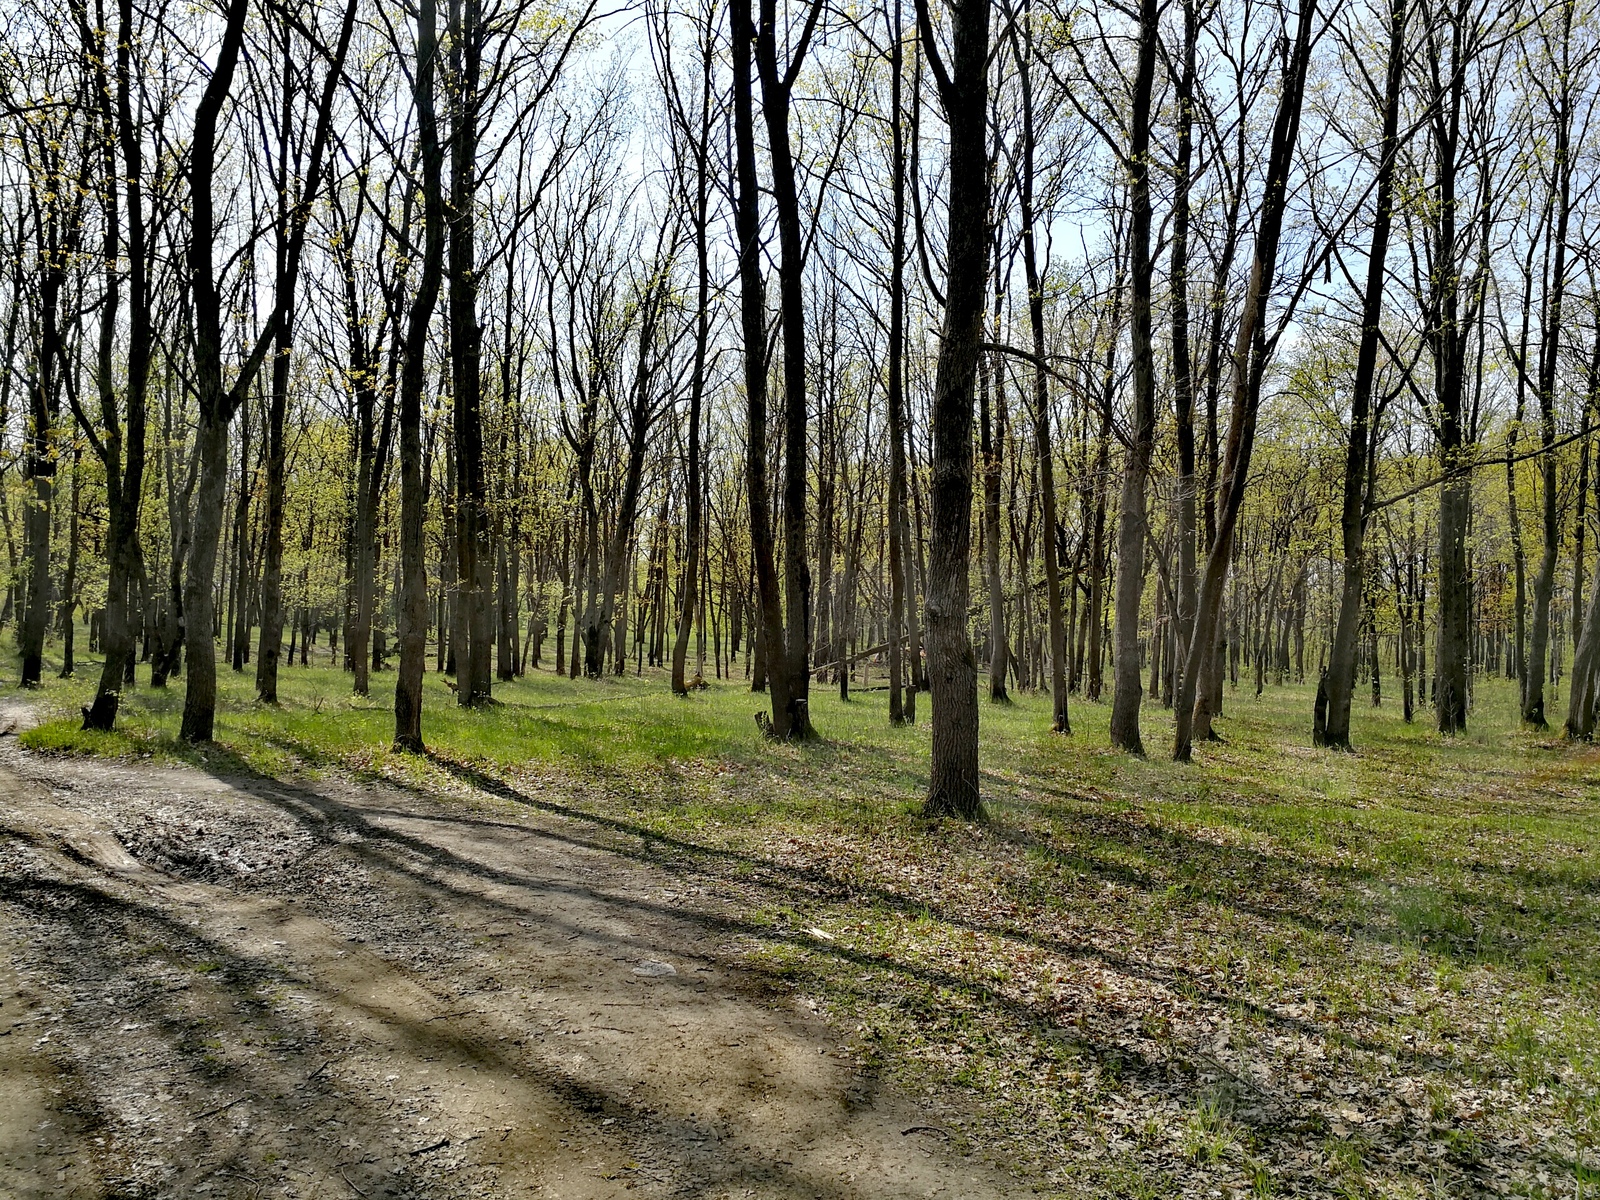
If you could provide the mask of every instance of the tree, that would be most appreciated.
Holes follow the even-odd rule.
[[[420,753],[424,748],[421,725],[428,616],[424,532],[426,498],[421,430],[429,327],[438,301],[443,273],[446,212],[442,182],[443,160],[435,110],[435,83],[438,54],[436,0],[419,0],[416,28],[413,97],[417,115],[418,158],[421,171],[423,246],[417,288],[409,306],[398,390],[399,458],[401,494],[400,539],[399,658],[395,694],[395,749]]]
[[[485,31],[479,0],[448,0],[448,67],[450,182],[446,209],[448,226],[447,275],[456,490],[454,507],[458,592],[457,697],[461,706],[470,707],[491,699],[492,606],[493,582],[483,443],[481,350],[482,330],[477,311],[479,286],[476,235],[478,133]]]
[[[1465,401],[1467,361],[1472,329],[1482,316],[1487,280],[1489,206],[1493,188],[1487,162],[1479,159],[1478,202],[1467,222],[1461,222],[1461,175],[1476,153],[1483,154],[1482,134],[1468,108],[1472,72],[1492,32],[1477,16],[1476,0],[1458,0],[1439,11],[1422,39],[1431,171],[1426,221],[1429,260],[1420,290],[1424,311],[1424,337],[1433,366],[1433,412],[1439,461],[1445,481],[1439,492],[1435,706],[1438,730],[1445,735],[1462,731],[1467,723],[1471,637],[1470,586],[1467,564],[1467,533],[1471,504],[1470,460],[1477,429]],[[1473,242],[1479,244],[1480,262],[1474,271],[1465,266]],[[1489,83],[1495,63],[1478,80]]]
[[[1247,485],[1265,369],[1277,337],[1267,331],[1268,308],[1277,267],[1278,247],[1287,202],[1289,178],[1298,137],[1305,82],[1313,43],[1312,26],[1316,17],[1316,0],[1300,0],[1293,45],[1284,64],[1281,89],[1271,135],[1253,264],[1233,350],[1233,405],[1221,475],[1220,508],[1200,592],[1195,629],[1185,656],[1181,684],[1175,694],[1174,760],[1190,760],[1195,722],[1209,699],[1200,688],[1202,671],[1215,643],[1236,525]]]
[[[755,31],[755,67],[760,82],[779,244],[779,303],[783,358],[784,414],[782,512],[783,614],[765,614],[769,671],[781,661],[781,669],[773,671],[771,734],[781,739],[806,739],[813,733],[809,715],[809,671],[807,665],[811,602],[807,530],[807,439],[809,410],[807,403],[805,313],[802,283],[805,258],[799,201],[789,125],[792,92],[823,11],[823,0],[811,0],[805,22],[784,64],[779,63],[776,0],[761,0],[759,24]]]
[[[1156,0],[1140,0],[1138,56],[1129,123],[1129,148],[1126,164],[1130,177],[1130,266],[1134,417],[1120,503],[1117,555],[1115,684],[1110,729],[1112,745],[1137,754],[1144,753],[1139,727],[1139,711],[1143,694],[1139,648],[1140,610],[1144,581],[1144,549],[1147,536],[1147,486],[1155,435],[1155,370],[1152,334],[1152,292],[1150,150],[1151,107],[1159,27]]]
[[[1382,104],[1382,133],[1379,146],[1372,226],[1362,300],[1360,335],[1351,399],[1351,412],[1344,467],[1341,530],[1344,561],[1338,618],[1330,652],[1326,684],[1327,715],[1323,743],[1336,748],[1349,748],[1351,702],[1354,686],[1356,640],[1360,621],[1368,508],[1372,497],[1370,456],[1376,440],[1371,419],[1394,197],[1394,180],[1400,140],[1399,119],[1405,59],[1406,0],[1392,0],[1389,16],[1389,48]]]
[[[953,10],[949,70],[938,47],[927,0],[916,0],[923,49],[949,128],[949,182],[945,312],[935,378],[931,417],[931,549],[928,574],[926,627],[932,722],[932,756],[925,814],[978,819],[984,814],[979,785],[976,665],[967,630],[972,490],[972,438],[975,383],[982,342],[986,248],[987,176],[986,136],[989,4],[966,2]]]
[[[889,723],[898,725],[910,719],[903,694],[905,667],[902,650],[907,627],[916,625],[907,585],[909,558],[907,508],[905,349],[906,153],[902,109],[904,34],[900,2],[895,0],[890,24],[890,131],[892,208],[890,238],[889,321],[887,335],[887,390],[889,461],[887,508],[887,547],[890,588],[888,611]],[[910,713],[914,715],[915,687],[913,682]]]
[[[694,243],[696,283],[694,338],[687,425],[685,540],[678,611],[672,655],[671,689],[677,695],[687,694],[686,663],[689,639],[701,602],[699,579],[702,568],[702,539],[705,524],[702,431],[711,329],[709,224],[712,178],[713,82],[715,45],[716,5],[710,0],[702,6],[702,23],[696,26],[697,67],[700,89],[695,109],[685,106],[671,62],[671,31],[665,19],[658,40],[661,57],[659,68],[669,103],[678,184],[691,208],[689,219]],[[686,154],[693,162],[692,195],[688,191],[682,160]],[[696,671],[696,683],[703,682],[700,669]]]
[[[104,468],[108,515],[107,546],[107,588],[101,635],[104,658],[94,700],[84,714],[84,729],[111,730],[115,725],[125,676],[132,671],[134,647],[131,589],[143,572],[139,525],[146,464],[147,400],[153,338],[142,137],[133,115],[132,90],[135,29],[132,0],[119,0],[113,87],[104,77],[104,40],[93,31],[83,4],[76,9],[87,52],[98,65],[98,90],[105,147],[105,242],[106,283],[96,369],[96,389],[100,406],[100,433],[90,441]],[[122,405],[118,412],[114,344],[122,290],[115,265],[121,253],[118,175],[121,179],[120,204],[126,208],[128,339],[123,369]],[[93,425],[79,417],[86,431]]]
[[[294,99],[291,18],[285,9],[279,31],[282,75],[276,163],[271,175],[279,205],[274,230],[274,273],[279,290],[273,339],[270,396],[266,426],[266,533],[262,576],[261,623],[256,682],[258,697],[265,703],[277,703],[277,681],[282,635],[282,574],[285,491],[285,427],[294,337],[296,287],[310,201],[322,185],[313,173],[300,182],[303,210],[291,214],[287,200],[295,190],[290,168]],[[329,136],[333,100],[352,34],[356,4],[351,0],[324,83],[311,156],[311,172],[320,173]]]
[[[1058,525],[1046,342],[1043,279],[1037,243],[1038,215],[1035,210],[1036,149],[1035,108],[1032,68],[1034,38],[1030,7],[1024,3],[1020,20],[1007,21],[1022,94],[1022,140],[1017,189],[1020,212],[1022,252],[1027,285],[1029,322],[1032,338],[1033,418],[1034,446],[1039,474],[1043,532],[1041,542],[1046,588],[1047,623],[1051,664],[1052,730],[1066,735],[1071,732],[1068,706],[1066,635],[1063,621],[1061,575],[1056,532]]]
[[[1573,50],[1574,5],[1568,0],[1554,7],[1555,30],[1539,25],[1544,60],[1549,64],[1551,83],[1540,88],[1546,107],[1553,146],[1547,179],[1548,268],[1540,317],[1539,361],[1536,386],[1540,415],[1543,549],[1534,585],[1534,617],[1522,711],[1522,721],[1539,729],[1547,728],[1544,688],[1551,629],[1551,601],[1562,534],[1558,511],[1558,463],[1555,455],[1557,388],[1568,266],[1569,233],[1573,211],[1573,167],[1574,83],[1592,73],[1596,58],[1593,49],[1575,61]],[[1519,367],[1526,375],[1526,360]]]
[[[199,468],[184,594],[187,682],[180,736],[193,743],[212,740],[216,703],[213,581],[226,485],[228,427],[279,334],[279,326],[293,302],[312,199],[318,189],[329,135],[334,95],[353,28],[356,0],[347,5],[337,48],[324,78],[306,176],[296,203],[288,212],[289,236],[276,273],[274,308],[230,384],[225,382],[223,310],[213,262],[217,237],[213,190],[219,122],[231,88],[243,42],[248,0],[228,0],[226,22],[213,71],[196,109],[189,161],[191,205],[188,254],[192,303],[194,378],[198,419],[195,452]]]

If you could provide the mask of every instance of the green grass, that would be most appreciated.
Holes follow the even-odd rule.
[[[1221,743],[1198,747],[1194,764],[1169,763],[1170,715],[1145,702],[1145,760],[1107,749],[1108,705],[1073,701],[1073,736],[1051,735],[1046,697],[983,708],[981,763],[990,823],[926,825],[916,813],[928,759],[927,696],[912,727],[890,728],[882,691],[840,702],[833,687],[813,686],[812,716],[821,738],[799,747],[764,742],[752,717],[765,704],[738,680],[674,699],[660,673],[574,682],[543,672],[495,689],[498,705],[464,712],[438,676],[426,677],[425,759],[390,751],[392,673],[375,675],[372,699],[351,697],[346,675],[327,667],[282,669],[279,707],[255,703],[250,677],[222,669],[217,746],[199,751],[176,740],[183,688],[131,693],[117,734],[83,735],[66,715],[25,733],[35,750],[180,760],[276,775],[342,771],[446,791],[487,783],[508,802],[559,805],[626,853],[667,864],[706,891],[738,902],[748,961],[856,1029],[860,1053],[909,1087],[974,1109],[970,1132],[1068,1194],[1421,1195],[1576,1195],[1600,1165],[1600,752],[1518,727],[1511,684],[1480,680],[1467,735],[1449,740],[1399,718],[1397,698],[1376,710],[1357,699],[1353,755],[1311,749],[1309,686],[1228,691]],[[92,671],[73,681],[50,681],[39,698],[64,714],[88,699]]]

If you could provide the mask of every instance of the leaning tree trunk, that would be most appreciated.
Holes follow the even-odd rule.
[[[1311,25],[1315,18],[1316,0],[1301,0],[1294,49],[1287,63],[1273,127],[1253,267],[1235,344],[1233,410],[1230,420],[1222,483],[1222,502],[1200,592],[1195,631],[1186,658],[1175,705],[1174,760],[1190,760],[1196,709],[1207,701],[1198,691],[1203,668],[1219,632],[1224,588],[1232,554],[1234,531],[1246,488],[1268,346],[1265,323],[1277,262],[1278,248],[1312,42]]]
[[[1328,706],[1324,745],[1348,749],[1357,637],[1363,588],[1364,543],[1371,474],[1369,462],[1371,401],[1379,346],[1386,259],[1391,228],[1395,164],[1399,148],[1398,124],[1405,53],[1406,0],[1391,0],[1390,41],[1374,216],[1363,305],[1362,325],[1351,403],[1351,420],[1347,443],[1341,523],[1344,563],[1338,620],[1330,652],[1326,684]]]

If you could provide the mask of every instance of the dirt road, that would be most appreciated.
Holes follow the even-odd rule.
[[[606,829],[576,814],[480,792],[448,797],[342,780],[296,785],[244,774],[37,757],[0,738],[0,1195],[8,1197],[776,1197],[1002,1197],[1028,1189],[982,1163],[941,1118],[879,1083],[842,1032],[741,965],[743,929],[733,900],[618,846]]]

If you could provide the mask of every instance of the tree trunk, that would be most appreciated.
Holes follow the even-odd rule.
[[[741,324],[746,400],[747,491],[759,612],[757,683],[766,682],[771,696],[771,716],[765,725],[772,736],[786,739],[791,735],[793,714],[784,651],[783,619],[775,558],[767,470],[767,369],[765,295],[760,263],[761,250],[758,184],[754,135],[751,50],[757,34],[751,20],[749,0],[732,0],[730,15],[733,37],[732,62],[736,175],[735,229],[739,254]]]
[[[270,399],[265,432],[266,449],[265,542],[261,590],[261,624],[256,675],[256,691],[262,703],[278,703],[278,671],[282,642],[283,610],[282,572],[287,460],[285,442],[289,377],[293,339],[294,300],[291,295],[283,306],[273,352]],[[287,12],[283,18],[283,90],[277,150],[278,217],[275,244],[276,275],[283,279],[288,248],[287,207],[289,179],[289,133],[292,116],[292,93],[288,83],[292,69]]]
[[[1562,24],[1561,57],[1553,88],[1545,90],[1555,127],[1552,198],[1554,220],[1550,238],[1550,273],[1546,281],[1544,307],[1541,316],[1540,361],[1538,383],[1540,417],[1543,535],[1542,555],[1534,586],[1534,616],[1522,716],[1523,722],[1541,730],[1547,728],[1544,691],[1550,633],[1550,610],[1561,537],[1557,503],[1556,390],[1561,341],[1568,233],[1572,205],[1570,151],[1572,68],[1569,59],[1572,13],[1568,6],[1560,10]]]
[[[117,314],[116,291],[111,292],[102,318],[98,382],[106,428],[103,459],[107,496],[107,591],[100,639],[104,660],[94,699],[84,717],[84,729],[113,729],[126,676],[134,665],[134,633],[129,606],[133,579],[142,572],[139,521],[146,460],[146,400],[152,337],[142,185],[142,139],[132,113],[133,0],[119,0],[116,63],[116,140],[121,152],[127,220],[128,345],[125,363],[122,422],[115,420],[112,341]],[[113,280],[117,234],[116,167],[108,138],[107,274]]]
[[[229,0],[225,30],[216,63],[196,111],[190,154],[191,207],[189,261],[194,333],[194,375],[198,412],[196,448],[199,478],[185,586],[185,650],[190,663],[180,735],[188,742],[210,741],[214,730],[216,690],[213,582],[226,481],[228,425],[246,396],[292,304],[312,197],[320,184],[335,91],[353,28],[357,0],[348,2],[337,49],[324,80],[304,185],[289,216],[289,238],[277,277],[274,309],[231,386],[225,388],[222,376],[224,345],[223,312],[213,265],[215,235],[213,185],[218,118],[231,86],[244,37],[248,0]]]
[[[247,641],[250,624],[249,581],[253,556],[249,526],[250,489],[250,404],[241,405],[242,427],[241,431],[238,488],[235,503],[232,533],[233,577],[230,590],[231,622],[228,638],[228,650],[231,668],[240,673],[248,659]]]
[[[888,433],[890,444],[887,526],[890,587],[888,615],[889,723],[900,724],[906,721],[903,690],[904,663],[902,641],[906,608],[906,486],[904,354],[905,260],[905,152],[901,113],[903,46],[900,2],[896,0],[891,35],[891,142],[892,208],[890,309],[888,336]]]
[[[774,732],[787,739],[805,739],[813,735],[808,706],[809,674],[807,666],[811,600],[807,537],[808,390],[807,385],[803,280],[804,238],[789,130],[791,89],[804,58],[810,34],[802,34],[791,53],[792,59],[779,75],[776,0],[761,0],[755,51],[770,158],[770,187],[774,198],[779,240],[779,303],[783,353],[784,417],[782,503],[784,626],[782,643],[769,642],[769,658],[783,657],[783,697],[787,711],[782,720],[774,713]],[[813,0],[813,15],[821,10],[821,0]],[[814,27],[815,15],[808,19],[807,31]]]
[[[1383,125],[1362,317],[1345,460],[1341,525],[1344,566],[1337,624],[1330,651],[1327,677],[1328,719],[1323,741],[1333,748],[1348,749],[1356,638],[1362,592],[1367,512],[1374,472],[1368,456],[1375,441],[1371,427],[1372,397],[1379,348],[1386,261],[1391,228],[1394,176],[1399,147],[1398,125],[1405,56],[1406,0],[1391,0],[1388,62],[1384,97]]]
[[[949,189],[947,251],[947,298],[932,399],[931,542],[926,604],[929,683],[933,708],[931,772],[923,811],[930,816],[954,815],[976,820],[984,814],[979,785],[976,667],[967,631],[972,491],[972,435],[975,381],[981,345],[985,278],[987,203],[987,71],[990,5],[966,3],[953,11],[951,43],[953,70],[947,74],[936,53],[927,0],[918,0],[918,15],[928,62],[935,76],[949,128]]]
[[[39,283],[37,305],[39,330],[26,429],[24,472],[28,493],[24,511],[24,606],[19,620],[18,641],[21,658],[21,685],[25,688],[40,687],[44,644],[51,608],[50,536],[57,454],[55,446],[60,400],[60,365],[64,335],[60,327],[60,297],[66,277],[67,246],[62,244],[72,236],[58,228],[62,218],[54,204],[38,231],[40,256],[44,264]]]
[[[709,211],[711,179],[710,144],[713,110],[711,90],[713,85],[712,10],[708,5],[702,45],[700,115],[698,135],[693,144],[695,159],[695,207],[693,220],[697,278],[695,337],[690,383],[686,485],[685,547],[679,610],[673,647],[671,686],[675,695],[687,694],[686,662],[689,639],[701,599],[698,589],[702,568],[703,496],[701,428],[710,327]],[[702,683],[701,671],[696,671],[695,682]]]
[[[228,424],[217,412],[217,405],[203,403],[194,451],[198,465],[198,479],[190,531],[190,545],[184,583],[184,646],[187,663],[187,681],[181,729],[183,739],[190,742],[210,742],[214,732],[216,692],[215,629],[215,595],[213,585],[226,488]]]
[[[1293,52],[1285,64],[1283,83],[1273,127],[1252,272],[1234,349],[1234,393],[1222,482],[1222,502],[1202,584],[1194,633],[1175,706],[1174,760],[1189,761],[1197,708],[1208,700],[1199,690],[1203,663],[1214,645],[1220,622],[1223,591],[1233,550],[1233,532],[1246,489],[1261,388],[1269,347],[1265,324],[1276,267],[1278,248],[1312,42],[1311,25],[1315,18],[1316,0],[1301,0]]]
[[[1178,469],[1176,608],[1169,668],[1173,683],[1164,690],[1163,701],[1170,706],[1182,657],[1188,653],[1193,631],[1196,602],[1196,459],[1194,421],[1194,379],[1190,340],[1189,283],[1189,233],[1191,210],[1194,104],[1198,26],[1197,0],[1185,0],[1183,53],[1175,83],[1177,133],[1174,172],[1173,228],[1170,271],[1172,364]]]
[[[1047,623],[1051,665],[1052,731],[1070,734],[1066,661],[1066,638],[1063,622],[1061,582],[1056,540],[1057,518],[1043,294],[1043,285],[1035,227],[1038,216],[1034,208],[1035,157],[1036,141],[1031,66],[1033,52],[1031,27],[1025,27],[1020,33],[1014,24],[1009,33],[1018,66],[1022,100],[1022,156],[1018,179],[1023,256],[1028,293],[1028,309],[1033,355],[1033,436],[1038,466],[1043,530],[1041,539],[1046,587]]]
[[[989,698],[992,703],[1008,703],[1007,675],[1010,669],[1005,614],[1005,604],[1000,554],[1001,518],[1001,472],[1005,425],[1004,382],[998,361],[991,355],[990,370],[982,370],[980,378],[980,447],[984,471],[985,573],[990,621]],[[999,421],[991,421],[991,379],[994,412]],[[999,307],[997,302],[993,320],[999,325]]]
[[[1151,210],[1149,152],[1151,101],[1159,27],[1156,0],[1140,0],[1140,36],[1129,133],[1130,221],[1131,345],[1134,385],[1134,418],[1120,501],[1117,555],[1114,689],[1109,738],[1114,746],[1142,756],[1139,716],[1143,695],[1139,646],[1140,614],[1144,580],[1144,560],[1147,531],[1147,485],[1155,434],[1155,389],[1152,312]]]
[[[1437,632],[1434,688],[1437,725],[1440,733],[1451,734],[1465,730],[1468,708],[1472,621],[1466,540],[1471,502],[1469,423],[1463,419],[1466,348],[1473,304],[1468,302],[1468,319],[1463,321],[1461,269],[1457,227],[1457,182],[1467,71],[1463,57],[1471,52],[1464,26],[1471,19],[1463,11],[1447,12],[1437,35],[1431,31],[1426,47],[1435,93],[1429,97],[1428,120],[1435,176],[1428,208],[1432,218],[1431,240],[1436,249],[1428,297],[1429,319],[1426,338],[1434,363],[1434,396],[1438,424],[1437,447],[1440,465],[1448,481],[1440,490],[1438,536]],[[1441,62],[1438,41],[1449,39],[1448,58]]]
[[[185,642],[188,675],[180,735],[188,742],[210,741],[214,730],[216,693],[213,580],[225,487],[228,424],[238,401],[224,387],[222,376],[223,339],[221,306],[212,264],[214,236],[212,183],[218,117],[231,84],[243,41],[248,0],[229,0],[224,34],[216,62],[196,114],[190,161],[191,206],[190,261],[194,314],[194,369],[199,413],[194,452],[198,475],[184,588]]]
[[[58,633],[62,640],[62,663],[58,677],[65,679],[73,677],[75,665],[74,658],[76,595],[79,552],[79,514],[81,494],[81,448],[75,445],[73,452],[72,482],[68,520],[68,555],[63,577],[59,600],[57,621]]]
[[[421,435],[422,409],[429,324],[438,300],[444,256],[445,210],[442,185],[442,154],[438,138],[434,98],[437,50],[435,0],[419,0],[414,81],[424,204],[424,247],[417,291],[410,308],[398,388],[401,499],[400,540],[401,591],[398,608],[399,665],[395,694],[395,749],[416,752],[423,751],[421,726],[422,692],[428,624],[424,531],[426,502]]]
[[[477,316],[478,278],[475,248],[479,87],[482,49],[479,0],[449,0],[451,102],[451,182],[447,216],[449,230],[448,261],[454,447],[456,459],[456,538],[460,644],[456,648],[458,704],[468,708],[491,700],[491,674],[495,619],[492,602],[494,557],[487,503],[482,420],[481,329]]]

